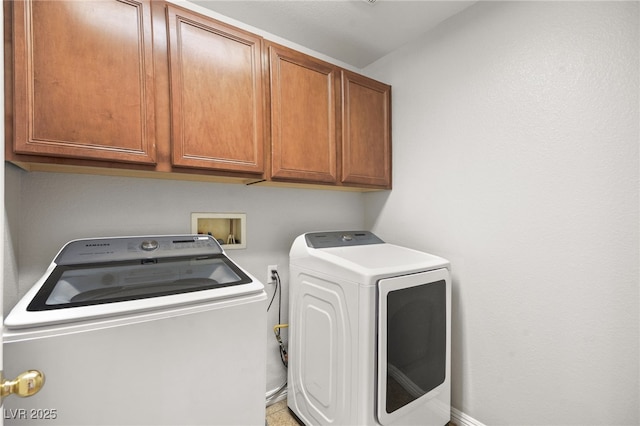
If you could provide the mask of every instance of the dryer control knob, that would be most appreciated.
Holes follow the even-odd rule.
[[[349,234],[344,234],[344,236],[343,234],[341,238],[342,240],[343,241],[351,241],[353,238],[353,236]]]

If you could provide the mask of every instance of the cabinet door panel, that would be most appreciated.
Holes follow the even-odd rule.
[[[261,38],[193,13],[169,6],[168,14],[170,57],[172,139],[173,164],[179,166],[256,173],[264,172],[263,148],[264,140],[264,119],[261,56]]]
[[[270,57],[271,85],[271,141],[272,145],[271,170],[271,177],[290,180],[335,183],[337,175],[336,170],[337,141],[336,118],[338,103],[336,76],[337,68],[331,65],[283,47],[273,45],[269,46]]]
[[[150,5],[149,1],[102,0],[89,2],[71,1],[18,1],[14,3],[14,60],[15,131],[14,151],[20,153],[143,163],[155,163],[155,134],[152,43]]]
[[[342,124],[343,128],[342,149],[342,183],[361,184],[390,188],[391,184],[390,86],[381,83],[353,73],[342,70]]]

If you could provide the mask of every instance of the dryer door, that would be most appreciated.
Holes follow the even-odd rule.
[[[450,388],[449,383],[450,359],[450,276],[447,268],[432,271],[384,279],[378,281],[377,413],[379,422],[383,425],[390,425],[401,418],[401,424],[446,424],[449,419]]]

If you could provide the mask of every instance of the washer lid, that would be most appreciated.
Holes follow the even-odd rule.
[[[178,236],[128,237],[81,240],[76,240],[65,245],[41,279],[33,286],[8,315],[5,324],[8,328],[21,328],[53,323],[84,320],[91,317],[112,315],[229,297],[263,290],[262,284],[254,280],[225,255],[219,244],[211,236],[182,235]]]
[[[27,307],[27,311],[40,311],[119,302],[193,292],[249,283],[251,279],[222,254],[202,256],[167,258],[139,261],[124,261],[71,265],[58,265],[47,278]]]

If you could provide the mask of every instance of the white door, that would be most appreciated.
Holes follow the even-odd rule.
[[[448,387],[450,343],[450,275],[446,268],[431,271],[383,279],[378,282],[378,321],[377,414],[379,422],[383,425],[393,424],[397,420],[404,424],[433,424],[427,419],[433,417],[428,413],[422,413],[414,421],[411,417],[411,412],[424,411],[425,404],[434,405],[432,400]],[[440,417],[440,413],[433,413],[434,422]]]
[[[3,311],[4,278],[4,263],[5,221],[4,189],[5,185],[4,180],[4,167],[0,175],[0,207],[0,233],[2,244],[0,247],[0,371],[3,371],[3,348],[2,341],[3,318],[4,318]],[[0,85],[0,109],[4,118],[4,84]],[[3,26],[4,20],[4,8],[0,8],[0,34],[4,34],[4,30]],[[4,144],[0,150],[0,164],[4,164]],[[5,135],[4,120],[0,120],[0,135]],[[4,58],[4,43],[0,48],[0,56]],[[4,67],[0,67],[0,74],[4,82]],[[4,425],[4,415],[0,416],[0,426]],[[3,408],[2,402],[0,408]]]
[[[3,243],[0,247],[0,372],[3,372],[3,347],[2,343],[3,315],[3,305],[4,283],[4,259],[5,221],[4,188],[4,168],[0,174],[0,214],[0,236]],[[32,394],[34,387],[39,387],[41,384],[41,378],[33,373],[28,373],[20,378],[19,381],[5,381],[4,375],[0,374],[0,388],[3,394],[7,392],[14,392],[18,391],[22,393],[26,392]],[[4,83],[0,87],[0,116],[4,117]],[[0,34],[4,34],[3,22],[4,24],[3,8],[0,6]],[[3,426],[4,422],[5,414],[2,402],[0,400],[0,408],[2,408],[2,412],[0,416],[0,426]],[[5,135],[4,120],[0,120],[0,135]],[[0,164],[4,164],[4,145],[0,151]],[[4,57],[4,45],[0,43],[0,57]],[[0,66],[0,75],[4,82],[4,68]]]

